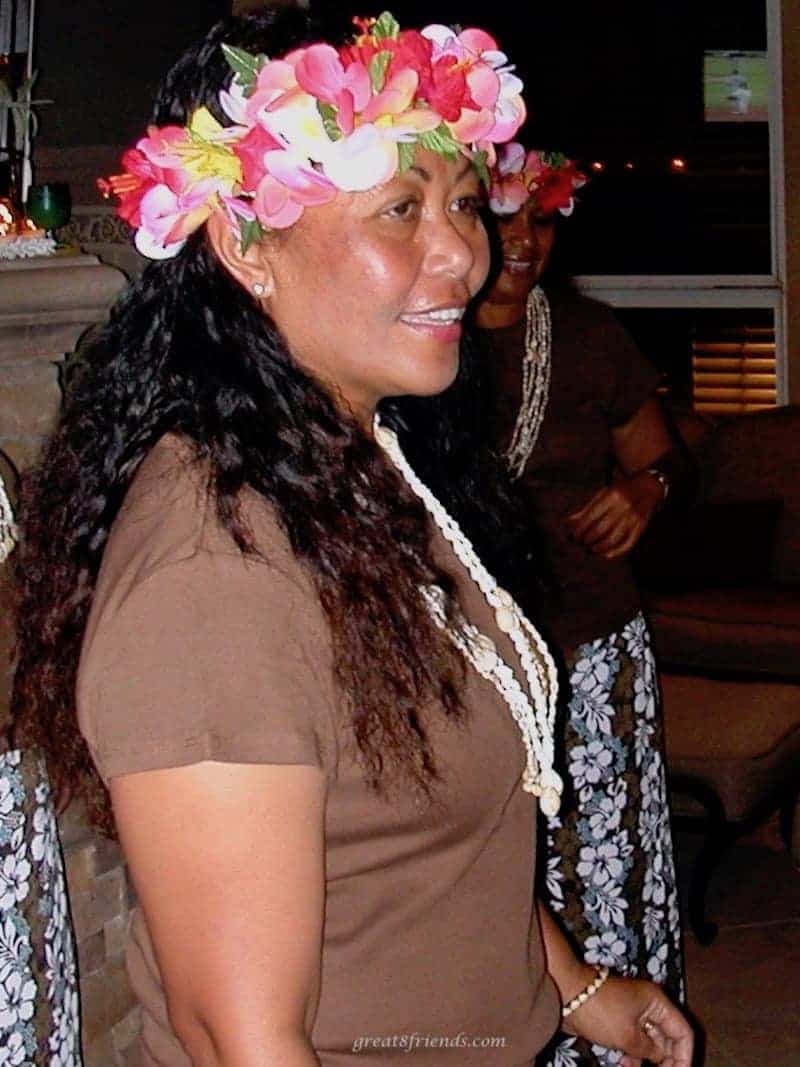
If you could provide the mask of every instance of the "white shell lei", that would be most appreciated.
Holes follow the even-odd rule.
[[[537,440],[549,396],[551,372],[551,317],[549,304],[546,295],[538,284],[529,293],[526,306],[525,354],[523,360],[522,399],[511,441],[506,453],[506,462],[513,480],[518,479],[524,471]]]
[[[459,631],[450,631],[450,637],[481,676],[492,683],[508,707],[521,732],[527,758],[523,781],[523,789],[540,798],[540,808],[545,815],[552,816],[559,811],[563,781],[554,768],[554,727],[558,690],[557,672],[552,658],[541,636],[507,591],[499,587],[480,560],[472,545],[457,523],[415,473],[404,456],[395,433],[380,424],[376,416],[374,431],[375,438],[413,491],[422,501],[431,517],[494,611],[498,628],[510,638],[518,655],[526,677],[529,694],[524,691],[512,669],[500,656],[492,639],[464,620]],[[446,625],[442,589],[432,586],[423,590],[433,618],[443,629]]]
[[[8,557],[13,549],[17,540],[17,528],[15,524],[12,510],[5,489],[1,476],[0,478],[0,564]]]

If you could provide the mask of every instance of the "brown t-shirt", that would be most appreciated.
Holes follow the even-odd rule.
[[[607,306],[568,290],[548,292],[552,323],[552,354],[550,392],[537,441],[524,473],[515,483],[535,531],[532,544],[542,547],[553,586],[542,607],[543,619],[562,648],[568,649],[616,631],[640,609],[639,597],[627,559],[604,560],[570,537],[565,518],[585,505],[596,491],[609,483],[613,467],[612,429],[626,423],[655,391],[661,375],[642,355]],[[494,401],[493,439],[505,450],[511,438],[522,396],[522,361],[525,348],[525,319],[507,328],[478,331],[486,351]],[[523,572],[519,594],[541,604],[541,594],[527,590]],[[537,575],[542,568],[542,559],[534,561]]]
[[[107,545],[83,648],[78,685],[79,722],[102,778],[205,761],[319,765],[326,775],[326,899],[320,1000],[311,1038],[322,1065],[383,1063],[528,1065],[557,1024],[557,996],[546,970],[534,906],[535,803],[519,786],[525,758],[518,729],[494,688],[470,669],[465,682],[466,725],[453,725],[432,712],[425,717],[443,779],[433,804],[397,786],[385,800],[366,786],[332,680],[330,633],[309,577],[293,555],[270,509],[259,497],[245,500],[246,513],[265,561],[245,560],[217,525],[199,475],[176,438],[165,438],[146,459],[128,494]],[[170,1029],[159,972],[143,915],[134,915],[128,953],[132,984],[144,1008],[143,1063],[185,1067],[190,1062]],[[507,661],[519,667],[507,639],[496,630],[491,612],[444,542],[437,539],[435,550],[456,576],[465,614],[494,638]]]

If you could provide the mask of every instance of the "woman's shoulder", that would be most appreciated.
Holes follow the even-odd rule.
[[[564,318],[585,328],[604,328],[617,323],[613,310],[606,304],[582,292],[574,285],[558,285],[546,290],[553,318]]]
[[[161,438],[143,460],[128,490],[111,530],[104,554],[98,588],[101,595],[113,586],[117,595],[124,595],[132,586],[140,584],[162,569],[191,562],[197,565],[223,556],[244,562],[243,553],[230,532],[221,525],[217,514],[209,462],[198,456],[192,442],[171,432]],[[300,568],[271,504],[252,490],[244,490],[239,501],[240,518],[252,541],[252,559],[262,561],[301,582]]]

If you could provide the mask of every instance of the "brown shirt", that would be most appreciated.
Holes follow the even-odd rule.
[[[565,519],[586,504],[596,491],[609,483],[614,463],[612,429],[626,423],[655,391],[661,375],[646,360],[606,306],[569,290],[549,293],[552,323],[552,359],[549,397],[537,441],[522,477],[515,483],[535,531],[531,541],[543,549],[545,560],[535,560],[535,570],[549,572],[554,585],[543,606],[543,620],[565,650],[616,631],[640,609],[639,597],[627,559],[604,560],[570,537]],[[478,332],[486,350],[494,400],[494,438],[503,450],[510,441],[522,397],[522,361],[525,349],[525,319],[510,327]],[[529,595],[523,574],[520,593],[524,601]]]
[[[434,805],[398,787],[387,801],[366,788],[333,684],[329,632],[309,578],[294,557],[269,508],[260,498],[246,500],[246,512],[266,561],[246,561],[219,529],[196,474],[174,438],[165,438],[142,465],[110,535],[84,643],[78,686],[79,720],[102,778],[207,760],[316,765],[326,774],[326,899],[320,1000],[311,1038],[322,1065],[383,1063],[528,1065],[557,1024],[557,997],[546,970],[534,906],[535,805],[519,786],[525,758],[518,730],[493,687],[468,670],[465,695],[467,725],[455,726],[433,713],[425,717],[443,778]],[[169,1027],[159,972],[143,915],[134,915],[128,953],[132,984],[144,1007],[143,1063],[187,1067],[188,1059]],[[490,610],[443,541],[435,549],[457,577],[465,614],[495,639],[508,662],[518,665],[506,638],[497,632]],[[417,1034],[413,1055],[402,1045],[403,1035]],[[462,1043],[443,1048],[442,1038]]]

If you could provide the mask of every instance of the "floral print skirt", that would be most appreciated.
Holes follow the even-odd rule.
[[[13,750],[0,753],[0,1066],[43,1065],[47,1067],[79,1067],[81,1063],[79,1006],[74,945],[67,899],[65,874],[47,773],[42,760],[34,752]]]
[[[646,622],[640,613],[618,632],[566,652],[570,688],[562,758],[566,789],[561,811],[548,825],[545,897],[587,962],[606,965],[618,973],[652,979],[677,1000],[683,999],[681,935],[667,796],[657,675]],[[563,1034],[536,1061],[543,1067],[605,1067],[619,1062],[621,1054]]]

